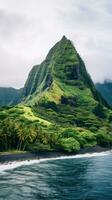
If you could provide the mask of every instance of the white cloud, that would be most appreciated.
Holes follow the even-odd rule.
[[[0,0],[0,58],[0,86],[10,86],[21,87],[24,83],[29,71],[33,65],[40,63],[45,57],[49,49],[64,35],[70,38],[74,43],[78,51],[81,55],[86,64],[88,70],[95,82],[96,81],[102,81],[106,78],[112,79],[112,58],[111,54],[112,48],[112,42],[111,38],[112,32],[112,13],[111,15],[112,7],[112,1],[110,0],[51,0]]]

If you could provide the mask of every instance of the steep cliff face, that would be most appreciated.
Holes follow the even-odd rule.
[[[22,89],[7,88],[1,87],[0,88],[0,106],[6,106],[15,105],[21,101]]]
[[[25,84],[25,86],[23,92],[23,98],[28,104],[28,102],[32,104],[38,102],[43,96],[48,98],[48,99],[57,103],[61,102],[61,97],[65,95],[66,96],[72,96],[76,95],[77,91],[75,90],[79,90],[79,94],[80,93],[85,90],[85,97],[87,92],[89,92],[91,97],[92,95],[94,99],[94,100],[98,101],[106,106],[107,106],[106,102],[105,101],[99,94],[95,88],[90,76],[87,71],[84,63],[80,56],[77,52],[74,46],[70,40],[68,40],[64,35],[63,38],[57,43],[54,46],[49,52],[45,60],[39,65],[33,67]]]
[[[88,99],[88,95],[92,101],[97,101],[101,103],[103,105],[108,107],[107,103],[106,102],[97,91],[92,81],[90,76],[87,71],[84,63],[80,56],[77,52],[72,42],[64,36],[63,37],[63,38],[53,46],[53,47],[49,52],[45,60],[39,65],[35,65],[30,72],[27,80],[23,89],[24,90],[18,90],[10,88],[1,88],[0,91],[0,95],[2,96],[0,101],[0,105],[14,105],[20,102],[20,100],[23,101],[28,104],[33,105],[38,103],[43,98],[45,98],[50,101],[54,101],[56,103],[60,103],[63,96],[66,97],[70,97],[70,96],[79,98],[79,100],[82,95],[82,103],[83,103]],[[97,87],[100,91],[100,85],[97,85]],[[103,92],[103,96],[105,97]]]

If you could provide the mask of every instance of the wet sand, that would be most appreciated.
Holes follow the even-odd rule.
[[[98,153],[110,150],[109,148],[104,148],[99,146],[95,146],[95,147],[88,148],[79,150],[77,153],[73,153],[72,151],[72,153],[62,152],[55,151],[49,152],[42,152],[32,153],[28,152],[18,153],[6,153],[0,154],[0,161],[1,163],[6,162],[15,161],[28,160],[35,159],[39,159],[54,158],[62,156],[66,156],[75,155],[89,153]]]

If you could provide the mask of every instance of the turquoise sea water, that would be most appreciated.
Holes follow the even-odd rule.
[[[19,162],[4,164],[0,164],[0,200],[112,200],[112,153],[102,153],[98,154],[94,154],[94,156],[89,155],[83,156],[72,157],[68,159],[67,158],[59,159],[55,159],[39,161],[31,161]]]

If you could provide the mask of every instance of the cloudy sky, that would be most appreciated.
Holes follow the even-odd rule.
[[[65,35],[73,41],[75,46],[77,50],[80,54],[85,62],[88,70],[92,77],[94,81],[102,81],[107,78],[112,80],[112,10],[112,0],[9,0],[0,0],[0,86],[12,86],[18,88],[23,86],[28,74],[30,70],[33,65],[38,64],[43,60],[51,47],[64,35]]]

